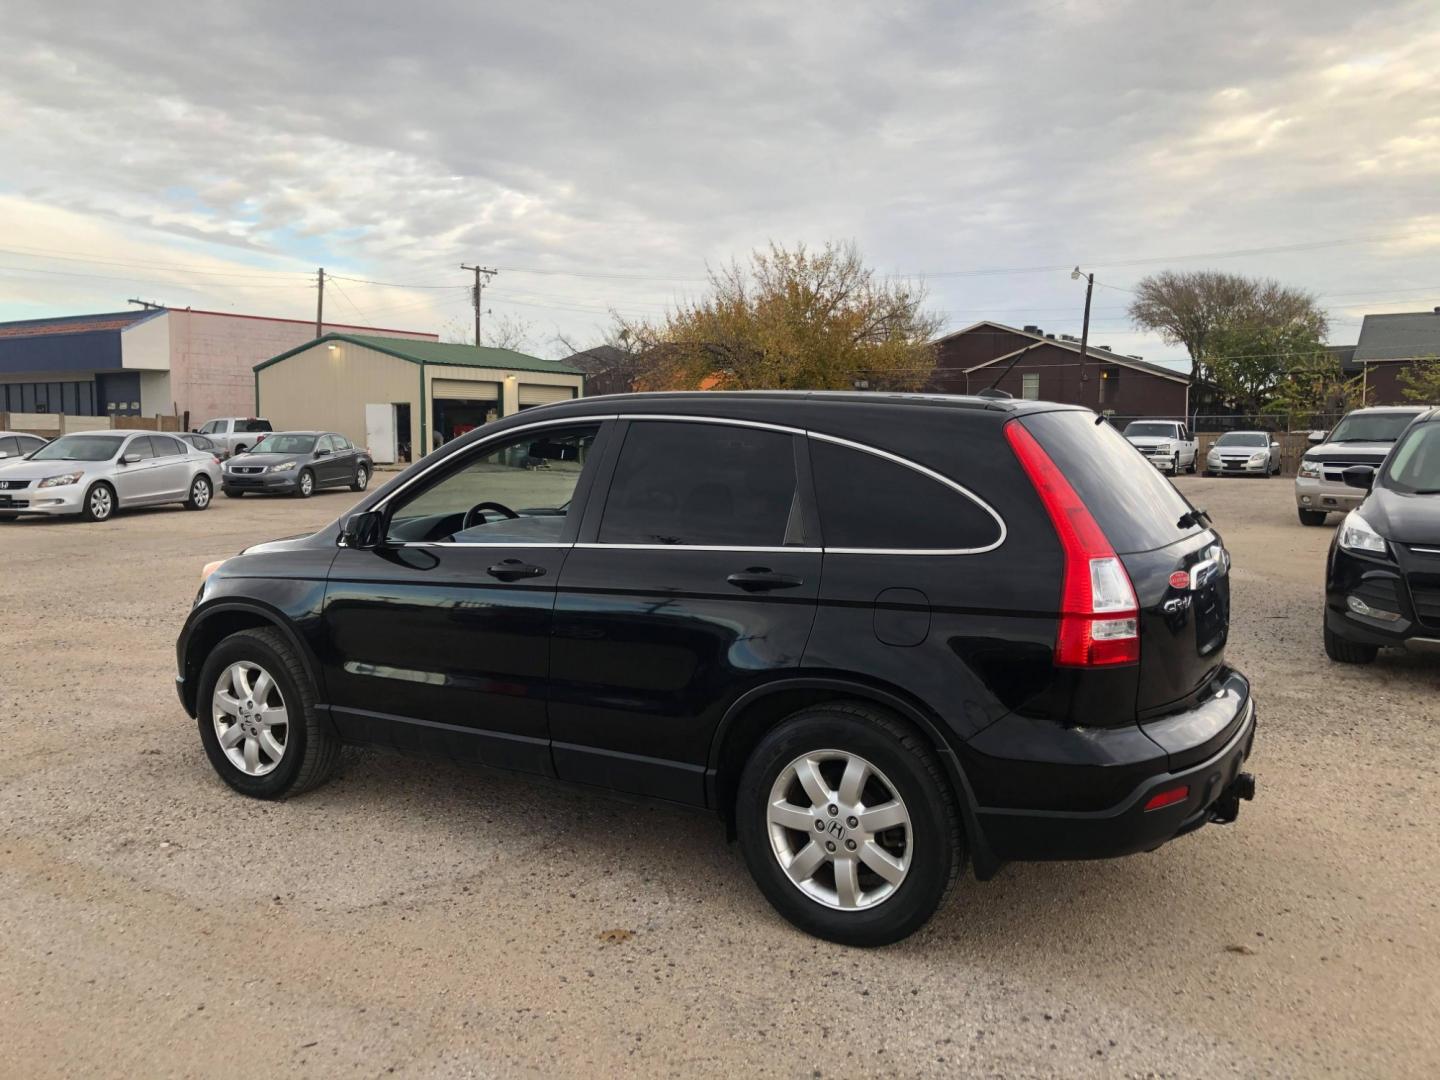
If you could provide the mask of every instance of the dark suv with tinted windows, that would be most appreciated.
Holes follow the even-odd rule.
[[[1233,821],[1254,783],[1242,769],[1256,731],[1249,682],[1226,663],[1230,556],[1206,520],[1117,433],[1088,411],[1038,402],[896,395],[756,392],[660,394],[587,399],[534,409],[483,427],[416,463],[317,535],[260,545],[210,568],[178,641],[179,692],[216,770],[237,791],[265,799],[297,793],[326,779],[342,743],[372,744],[496,766],[715,810],[731,825],[761,891],[794,924],[831,940],[864,945],[895,941],[923,925],[969,863],[983,880],[1007,860],[1095,858],[1148,850],[1211,821]]]

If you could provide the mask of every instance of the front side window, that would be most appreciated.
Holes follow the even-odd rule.
[[[200,430],[202,433],[211,434],[223,432],[225,425],[225,421],[219,420],[212,420],[203,425]]]
[[[1030,400],[1040,400],[1040,374],[1036,372],[1027,372],[1022,374],[1022,398]]]
[[[334,449],[338,452],[347,451],[353,449],[353,445],[343,436],[337,434],[333,434],[329,437],[333,440]]]
[[[15,456],[20,453],[20,447],[19,440],[13,437],[0,437],[0,453],[4,453],[8,456]]]
[[[398,506],[390,515],[386,535],[391,543],[540,544],[561,542],[570,513],[571,502],[599,430],[598,424],[526,432],[476,455],[462,455],[464,462]]]
[[[151,441],[149,436],[134,437],[125,448],[124,453],[125,457],[133,457],[137,456],[142,460],[154,459],[155,455],[151,445]]]
[[[946,483],[898,461],[866,451],[813,438],[809,447],[825,550],[880,551],[972,551],[994,546],[1002,537],[1000,522],[983,505]]]
[[[1440,421],[1421,424],[1407,434],[1391,456],[1385,469],[1385,487],[1412,494],[1440,494]]]
[[[155,456],[159,457],[178,456],[187,452],[179,441],[169,436],[157,435],[151,435],[150,440]]]
[[[761,429],[700,422],[638,421],[631,421],[608,493],[599,534],[600,543],[617,544],[742,547],[780,547],[804,542],[797,491],[794,444],[790,434]]]
[[[321,452],[328,452],[333,454],[336,448],[334,438],[326,434],[320,438],[316,449]]]
[[[104,435],[67,435],[56,439],[35,451],[32,460],[108,461],[115,457],[124,442],[124,436]]]

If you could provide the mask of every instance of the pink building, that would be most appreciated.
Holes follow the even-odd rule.
[[[0,323],[0,411],[81,415],[179,415],[192,428],[213,417],[253,415],[255,408],[255,365],[315,339],[315,324],[309,321],[177,308],[156,309]],[[437,342],[437,334],[326,322],[322,331]]]

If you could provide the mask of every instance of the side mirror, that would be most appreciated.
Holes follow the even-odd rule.
[[[378,547],[382,536],[383,512],[371,510],[354,513],[342,522],[337,546],[359,549],[372,549]]]
[[[316,451],[316,457],[320,457],[329,456],[334,452],[329,449],[320,449]]]
[[[1278,441],[1272,441],[1270,445],[1271,450],[1276,450],[1280,449],[1281,445]]]
[[[1322,444],[1328,435],[1328,431],[1316,430],[1309,433],[1307,440],[1309,444],[1314,445]]]
[[[122,463],[127,465],[139,463],[142,459],[141,455],[137,453],[128,453],[122,459]]]
[[[1343,480],[1347,486],[1368,490],[1372,488],[1375,475],[1375,468],[1368,466],[1360,465],[1347,468],[1342,472]]]

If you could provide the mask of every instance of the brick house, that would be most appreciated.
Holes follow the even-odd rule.
[[[983,321],[936,340],[936,367],[926,388],[929,392],[973,394],[993,385],[1013,396],[1081,405],[1120,417],[1189,417],[1198,403],[1191,400],[1192,380],[1187,373],[1091,344],[1082,362],[1079,339],[1069,335],[1046,334],[1037,326],[1016,328],[992,321]]]

